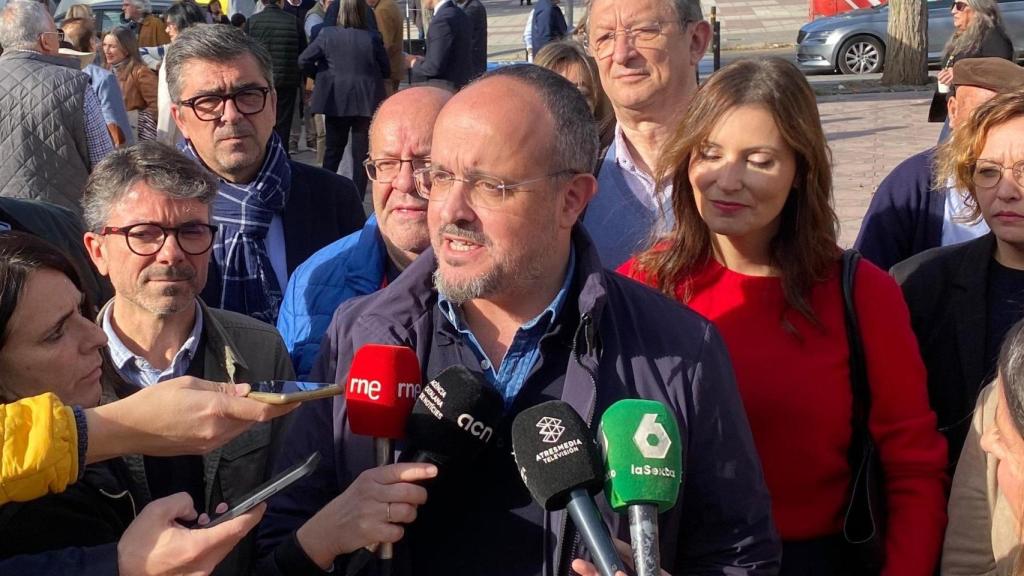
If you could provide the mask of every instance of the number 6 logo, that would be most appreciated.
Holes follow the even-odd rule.
[[[633,438],[635,444],[645,458],[662,459],[666,457],[671,446],[671,440],[662,424],[656,421],[657,414],[649,413],[643,416]]]

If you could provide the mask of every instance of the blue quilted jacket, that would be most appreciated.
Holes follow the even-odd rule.
[[[301,380],[309,375],[320,347],[321,340],[337,307],[349,299],[374,292],[381,287],[385,272],[386,249],[378,227],[376,217],[372,216],[366,222],[363,228],[322,248],[296,269],[289,280],[277,323],[277,327],[283,338],[292,360],[297,376]]]

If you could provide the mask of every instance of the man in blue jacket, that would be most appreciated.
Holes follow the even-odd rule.
[[[605,269],[578,219],[598,187],[591,171],[598,153],[598,137],[586,101],[570,82],[538,66],[520,65],[496,69],[452,98],[438,116],[433,137],[430,171],[416,183],[428,202],[428,226],[432,247],[383,290],[343,304],[336,313],[312,376],[317,379],[345,380],[354,352],[367,343],[406,345],[416,351],[425,379],[457,364],[481,372],[506,401],[505,422],[496,426],[490,446],[468,467],[473,474],[449,473],[426,489],[410,482],[437,473],[430,464],[394,464],[376,469],[372,439],[351,434],[344,398],[304,404],[278,464],[287,466],[316,449],[325,457],[319,471],[273,499],[259,531],[263,574],[299,574],[343,571],[353,552],[378,541],[395,542],[394,574],[567,575],[572,558],[584,555],[576,528],[563,512],[547,512],[530,499],[511,454],[510,423],[523,409],[556,397],[570,404],[593,426],[612,403],[623,398],[646,398],[666,403],[680,423],[686,452],[679,505],[658,518],[663,567],[674,575],[769,575],[778,571],[780,551],[759,462],[723,342],[711,323],[666,297]],[[628,541],[628,523],[599,502],[612,534]]]
[[[296,269],[289,282],[277,323],[300,379],[308,377],[320,347],[321,340],[337,307],[350,298],[371,293],[390,283],[422,252],[429,247],[426,220],[426,201],[417,195],[413,179],[414,170],[425,166],[429,160],[434,120],[452,93],[436,87],[420,86],[399,92],[385,101],[375,115],[370,131],[370,157],[366,163],[367,173],[371,177],[374,213],[363,228],[323,248]]]
[[[559,40],[566,36],[568,28],[562,12],[559,6],[559,0],[539,0],[533,12],[532,29],[532,44],[535,55],[548,43]]]
[[[423,0],[422,7],[433,11],[426,37],[426,54],[422,57],[406,55],[406,61],[414,83],[429,83],[441,84],[456,90],[466,85],[473,76],[472,50],[473,42],[473,31],[469,16],[451,0]]]

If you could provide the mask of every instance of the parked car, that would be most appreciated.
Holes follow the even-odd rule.
[[[803,70],[836,70],[845,74],[863,74],[881,72],[884,63],[889,9],[887,4],[871,8],[856,10],[830,17],[822,18],[805,24],[797,34],[797,63]],[[953,33],[951,10],[953,0],[928,0],[928,60],[931,65],[939,65],[945,44]],[[1024,0],[998,0],[1006,29],[1013,43],[1017,61],[1024,55]]]

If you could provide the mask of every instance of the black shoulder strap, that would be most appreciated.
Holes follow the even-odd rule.
[[[857,438],[859,434],[867,431],[868,415],[870,411],[870,393],[868,382],[865,357],[854,299],[854,284],[856,272],[861,256],[856,250],[849,249],[843,252],[841,283],[844,303],[845,323],[849,349],[849,360],[850,378],[853,396],[853,437]]]

